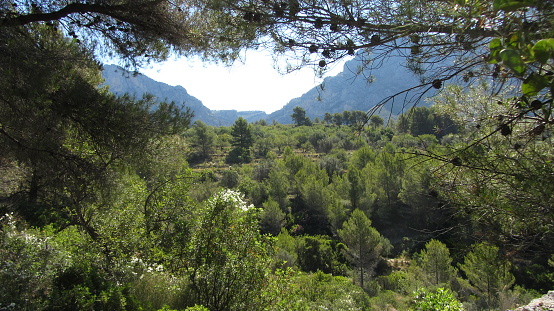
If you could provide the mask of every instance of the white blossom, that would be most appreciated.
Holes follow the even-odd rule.
[[[244,211],[247,211],[255,207],[254,205],[246,203],[244,196],[241,192],[228,189],[225,189],[216,194],[210,201],[211,204],[216,204],[219,200],[230,205],[235,206],[239,208]]]

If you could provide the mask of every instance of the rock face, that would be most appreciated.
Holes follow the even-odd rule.
[[[406,58],[401,56],[392,56],[382,61],[376,60],[363,70],[364,64],[371,56],[364,54],[358,54],[355,58],[346,62],[343,71],[335,76],[325,78],[321,85],[310,90],[299,98],[293,99],[281,109],[269,115],[267,121],[275,120],[280,123],[292,123],[291,116],[296,105],[306,110],[306,115],[311,118],[318,117],[322,119],[325,113],[341,113],[346,110],[352,111],[354,110],[367,111],[388,97],[421,84],[420,78],[407,68]],[[414,104],[413,100],[418,97],[416,93],[405,94],[386,104],[383,110],[377,112],[383,116],[396,115],[403,112]],[[433,89],[421,96],[418,105],[427,105],[424,99],[435,94],[435,90]]]
[[[554,310],[554,291],[550,291],[545,295],[540,298],[535,299],[531,301],[528,305],[520,307],[512,311],[539,311]]]

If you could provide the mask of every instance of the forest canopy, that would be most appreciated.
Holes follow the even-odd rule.
[[[242,49],[266,47],[287,62],[286,71],[311,65],[318,71],[325,71],[329,63],[365,50],[365,67],[372,68],[380,66],[388,57],[401,55],[406,58],[406,66],[421,77],[421,84],[381,100],[377,106],[368,108],[372,114],[388,102],[400,102],[403,108],[418,103],[423,93],[433,89],[440,89],[448,82],[478,84],[483,78],[492,81],[494,92],[504,91],[515,85],[521,86],[509,104],[523,111],[510,116],[502,126],[506,133],[512,122],[524,119],[526,114],[533,113],[545,126],[551,123],[550,115],[552,76],[551,60],[554,43],[552,39],[552,3],[529,1],[340,1],[332,3],[325,1],[224,1],[220,0],[192,1],[171,1],[153,0],[130,1],[3,1],[0,8],[0,26],[3,30],[40,23],[45,23],[83,45],[91,52],[112,54],[133,67],[152,60],[162,60],[173,54],[185,56],[199,55],[208,60],[231,62],[238,58]]]

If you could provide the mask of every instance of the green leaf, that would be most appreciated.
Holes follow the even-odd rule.
[[[539,41],[533,46],[532,51],[534,52],[536,60],[543,64],[546,64],[548,60],[549,59],[554,57],[554,38],[549,38],[551,39],[544,39]]]
[[[525,79],[524,83],[522,85],[522,93],[527,96],[534,96],[543,89],[548,86],[549,82],[548,78],[546,76],[540,75],[534,73],[529,76],[529,77]]]
[[[521,37],[518,33],[514,33],[510,35],[505,39],[506,48],[515,48],[517,49],[519,45]]]
[[[490,42],[489,47],[491,52],[490,57],[489,63],[494,64],[498,63],[499,61],[498,55],[499,53],[503,48],[501,39],[497,38],[495,38]]]
[[[525,63],[521,57],[520,51],[512,49],[503,49],[499,54],[499,56],[504,65],[514,71],[517,75],[522,76],[526,69]]]
[[[529,7],[534,5],[536,1],[530,0],[494,0],[493,5],[494,10],[499,11],[497,10],[502,10],[506,12],[510,12],[525,7]]]

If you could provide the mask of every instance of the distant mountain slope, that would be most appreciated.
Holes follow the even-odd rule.
[[[198,99],[191,95],[181,86],[173,86],[160,82],[154,80],[142,74],[134,74],[116,65],[104,65],[103,76],[105,80],[105,84],[109,86],[111,92],[115,94],[120,95],[127,93],[141,98],[144,93],[152,94],[161,101],[172,101],[180,105],[184,105],[194,111],[195,116],[193,120],[199,119],[208,125],[221,126],[228,126],[233,124],[238,117],[243,116],[248,122],[253,122],[267,117],[267,113],[260,111],[255,111],[239,112],[232,110],[213,111],[208,108]]]
[[[322,118],[326,112],[333,113],[349,110],[356,110],[367,111],[373,107],[385,98],[419,84],[419,79],[404,66],[406,58],[398,57],[388,58],[379,68],[372,70],[367,69],[358,74],[358,69],[362,64],[362,56],[358,55],[353,59],[345,63],[343,71],[335,76],[325,78],[321,85],[310,90],[299,98],[293,99],[281,109],[269,115],[268,121],[274,120],[280,123],[292,123],[291,115],[294,107],[299,106],[305,109],[308,117],[313,118],[317,117]],[[392,107],[389,103],[380,114],[388,115],[391,110],[394,115],[401,113],[404,105],[403,99],[401,96]],[[429,92],[424,98],[433,95],[435,92]]]
[[[190,95],[182,86],[171,86],[167,84],[156,81],[142,74],[134,74],[116,65],[104,65],[103,75],[105,82],[109,87],[110,91],[117,95],[121,95],[127,93],[140,98],[145,92],[153,95],[161,101],[173,101],[180,105],[182,104],[190,108],[194,111],[196,118],[203,120],[211,119],[210,110],[203,105],[201,101]]]
[[[366,69],[360,72],[364,55],[357,55],[355,58],[345,63],[343,71],[335,76],[325,78],[321,85],[310,90],[299,98],[293,99],[281,109],[269,115],[262,111],[211,110],[203,105],[201,101],[190,95],[182,86],[171,86],[154,80],[141,74],[133,74],[118,66],[105,64],[103,73],[106,83],[115,94],[127,93],[140,97],[145,93],[149,93],[161,100],[173,101],[191,108],[195,114],[194,120],[199,119],[209,125],[220,126],[228,126],[233,124],[238,117],[244,117],[249,123],[263,119],[271,123],[274,120],[283,124],[288,124],[292,123],[291,115],[295,106],[299,106],[305,109],[309,118],[319,117],[321,120],[326,112],[332,113],[357,110],[368,111],[382,100],[387,97],[420,84],[418,77],[411,72],[404,66],[406,59],[402,57],[391,57],[382,62],[380,67],[372,70]],[[397,115],[405,109],[410,107],[411,103],[405,108],[404,96],[399,96],[394,105],[388,104],[379,112],[382,116]],[[434,95],[434,92],[428,92],[422,99]],[[424,105],[425,101],[421,101],[419,105]],[[409,93],[408,98],[414,95]]]
[[[212,113],[215,119],[217,119],[219,124],[216,125],[228,126],[233,124],[240,116],[250,123],[263,119],[267,119],[268,115],[263,111],[248,111],[226,110],[211,110]]]

